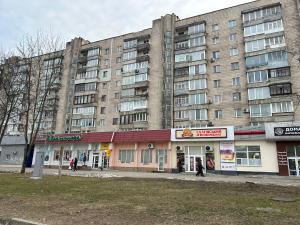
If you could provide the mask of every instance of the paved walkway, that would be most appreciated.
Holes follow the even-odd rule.
[[[231,175],[208,174],[204,177],[196,177],[195,174],[185,173],[175,174],[177,173],[162,173],[140,172],[134,172],[111,170],[106,170],[102,171],[98,170],[86,171],[80,170],[75,172],[67,170],[62,170],[63,175],[90,177],[109,178],[118,177],[143,178],[171,179],[171,180],[175,179],[179,180],[196,181],[219,182],[246,183],[250,183],[266,185],[292,186],[296,186],[300,187],[300,177],[285,177],[274,175],[237,175],[239,176]],[[21,167],[11,166],[6,166],[0,165],[0,172],[19,172]],[[58,169],[43,169],[43,173],[46,175],[58,175]],[[33,169],[28,167],[25,171],[31,173]]]

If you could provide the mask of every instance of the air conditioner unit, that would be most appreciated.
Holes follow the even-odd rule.
[[[244,111],[244,113],[250,113],[250,112],[249,108],[245,108]]]
[[[149,142],[148,147],[149,149],[154,148],[154,144],[150,143]]]
[[[211,58],[210,62],[212,63],[215,62],[215,58]]]
[[[135,73],[139,73],[139,70],[137,69],[136,68]]]
[[[179,152],[184,150],[183,147],[184,146],[176,146],[176,150]]]
[[[208,145],[206,145],[205,148],[206,152],[210,152],[214,150],[212,146]]]

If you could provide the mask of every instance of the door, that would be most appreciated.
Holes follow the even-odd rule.
[[[164,162],[165,160],[164,155],[159,155],[158,158],[158,171],[164,171]]]
[[[300,158],[288,158],[288,159],[289,175],[292,176],[300,176]]]
[[[189,156],[189,160],[188,171],[191,172],[197,172],[197,163],[201,158],[202,162],[202,166],[203,164],[203,158],[202,156],[198,156],[192,155],[194,156]]]
[[[93,168],[98,168],[99,164],[99,155],[93,155],[92,169]]]

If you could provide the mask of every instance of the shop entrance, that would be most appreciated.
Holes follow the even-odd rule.
[[[288,158],[288,159],[289,175],[292,176],[300,176],[300,157],[295,157],[293,158]]]
[[[202,162],[202,166],[203,164],[203,156],[197,155],[193,155],[191,156],[190,154],[188,161],[188,168],[187,172],[197,172],[197,163],[201,158]]]
[[[98,168],[99,166],[99,154],[95,154],[93,155],[92,168]]]

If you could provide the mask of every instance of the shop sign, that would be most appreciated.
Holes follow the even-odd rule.
[[[234,142],[220,142],[220,147],[221,165],[221,170],[224,171],[236,171],[235,154],[234,146]]]
[[[47,139],[49,141],[76,141],[81,140],[81,136],[79,135],[76,135],[72,136],[48,136]]]
[[[206,138],[227,138],[227,128],[223,128],[205,129],[190,129],[186,128],[182,130],[176,130],[176,137],[177,139],[181,139]]]
[[[300,126],[294,126],[292,127],[274,127],[274,135],[277,136],[296,136],[300,135]]]
[[[105,151],[109,150],[109,143],[101,143],[100,149],[101,151]]]
[[[106,151],[106,156],[109,157],[111,156],[111,150],[106,150],[105,153]]]

